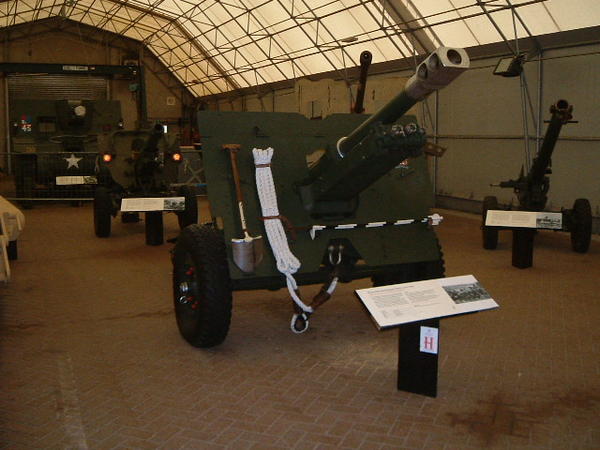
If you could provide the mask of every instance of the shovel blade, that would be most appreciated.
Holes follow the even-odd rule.
[[[246,273],[254,272],[256,267],[259,265],[263,258],[263,240],[261,236],[243,239],[232,239],[232,251],[233,261],[240,270]]]

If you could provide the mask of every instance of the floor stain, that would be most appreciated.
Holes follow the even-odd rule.
[[[494,394],[491,399],[479,401],[479,405],[475,411],[460,413],[448,413],[452,426],[464,426],[472,433],[478,436],[486,446],[491,445],[503,436],[520,437],[526,439],[530,437],[532,429],[537,425],[541,424],[551,417],[564,416],[568,414],[593,410],[600,402],[600,396],[580,390],[571,390],[564,394],[547,401],[529,404],[522,404],[507,400],[503,394],[499,393]]]

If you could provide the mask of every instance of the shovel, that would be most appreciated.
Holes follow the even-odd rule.
[[[238,239],[232,239],[232,253],[234,262],[241,271],[248,273],[253,272],[258,264],[262,261],[263,255],[263,241],[262,236],[251,237],[248,231],[245,218],[242,192],[237,161],[237,153],[241,146],[237,144],[229,144],[222,147],[229,152],[236,193],[236,197],[238,206],[242,230],[245,237]]]

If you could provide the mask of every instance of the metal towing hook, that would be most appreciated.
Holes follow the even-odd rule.
[[[316,309],[330,299],[338,283],[338,270],[339,266],[342,261],[342,257],[344,246],[341,244],[337,245],[329,245],[327,250],[328,252],[328,260],[332,267],[328,280],[324,283],[319,292],[314,296],[312,301],[309,306],[309,311],[303,310],[294,302],[295,312],[292,317],[290,327],[293,332],[297,334],[305,332],[309,326],[309,319]],[[295,292],[299,295],[298,291]]]

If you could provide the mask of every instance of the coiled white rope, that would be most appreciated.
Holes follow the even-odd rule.
[[[291,251],[288,244],[287,237],[282,222],[279,218],[279,213],[274,182],[270,165],[274,150],[270,147],[266,149],[253,148],[253,153],[256,170],[256,178],[257,190],[262,211],[266,233],[275,258],[278,270],[286,276],[286,283],[291,296],[296,305],[305,313],[309,314],[313,313],[313,308],[305,304],[298,295],[298,286],[293,275],[301,266],[300,262]],[[299,333],[293,326],[298,317],[296,313],[292,319],[291,330]],[[306,314],[303,319],[308,323]]]

